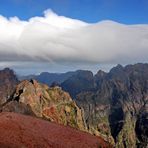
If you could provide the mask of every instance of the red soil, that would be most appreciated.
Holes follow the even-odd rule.
[[[110,146],[103,140],[103,139],[96,137],[84,132],[78,131],[78,130],[53,123],[39,119],[32,117],[18,114],[14,113],[2,112],[4,113],[0,113],[0,147],[5,148],[98,148],[100,147],[105,148]]]

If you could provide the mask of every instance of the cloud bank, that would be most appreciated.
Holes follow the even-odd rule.
[[[74,63],[78,65],[85,64],[113,64],[118,63],[125,64],[137,62],[148,62],[148,25],[126,25],[111,21],[103,21],[93,24],[89,24],[85,22],[78,20],[67,18],[63,16],[59,16],[51,10],[46,10],[43,17],[35,17],[31,18],[27,21],[23,21],[16,17],[10,18],[8,19],[3,16],[0,16],[0,61],[6,65],[11,66],[12,62],[12,66],[17,65],[23,68],[24,64],[22,63],[30,62],[31,64],[44,63],[52,64],[54,63],[63,65],[66,64],[70,66]]]

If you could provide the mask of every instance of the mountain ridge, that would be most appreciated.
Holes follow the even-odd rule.
[[[75,101],[77,102],[78,106],[84,108],[85,117],[87,124],[91,128],[95,127],[97,131],[100,130],[104,134],[111,134],[116,144],[116,147],[147,147],[148,136],[146,133],[148,128],[146,122],[147,124],[147,119],[148,111],[147,113],[148,99],[148,64],[137,64],[133,65],[128,65],[124,67],[119,65],[111,69],[109,73],[105,73],[99,72],[95,77],[95,86],[93,90],[88,91],[86,90],[74,95],[76,96]],[[102,123],[104,123],[105,129],[102,128]],[[136,138],[140,136],[138,135],[143,135],[138,139]]]
[[[2,111],[7,111],[18,112],[24,114],[28,114],[32,116],[35,116],[51,121],[61,124],[71,126],[80,130],[88,132],[94,135],[102,137],[111,144],[118,148],[132,147],[135,148],[146,148],[148,145],[148,134],[147,136],[148,128],[147,126],[148,120],[148,64],[137,63],[137,64],[124,66],[118,65],[110,70],[111,71],[107,73],[100,70],[94,76],[91,71],[85,71],[81,70],[76,72],[70,77],[59,85],[55,83],[49,87],[49,86],[39,83],[35,80],[26,80],[21,82],[17,85],[15,90],[12,95],[11,99],[2,107]]]

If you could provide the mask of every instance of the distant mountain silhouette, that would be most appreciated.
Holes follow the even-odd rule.
[[[20,81],[21,80],[27,80],[34,79],[40,82],[41,83],[47,84],[48,86],[53,85],[51,84],[55,82],[59,84],[63,82],[74,74],[75,72],[58,73],[54,73],[44,72],[40,73],[42,74],[36,75],[21,76],[18,77]]]

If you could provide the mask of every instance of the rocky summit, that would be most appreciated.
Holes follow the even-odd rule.
[[[38,83],[36,80],[27,81],[29,80],[24,80],[16,86],[16,89],[12,96],[12,99],[7,103],[3,106],[2,111],[11,111],[26,114],[33,115],[37,117],[41,118],[61,124],[71,126],[85,131],[85,126],[83,123],[83,116],[82,112],[76,104],[71,98],[69,94],[65,92],[59,87],[58,86],[49,88],[47,85]]]
[[[8,68],[3,69],[5,70],[0,70],[0,105],[1,105],[7,101],[11,96],[14,90],[15,90],[15,86],[18,84],[18,80],[16,76],[13,71],[14,70],[12,70]]]

